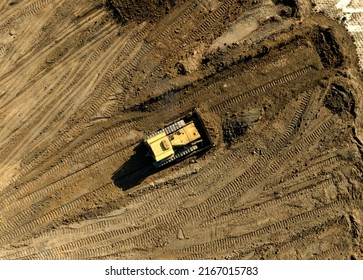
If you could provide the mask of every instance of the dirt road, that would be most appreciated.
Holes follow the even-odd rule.
[[[362,244],[363,169],[362,78],[353,39],[342,25],[320,13],[315,13],[309,0],[214,0],[114,1],[92,0],[68,1],[39,0],[17,1],[3,0],[0,4],[0,228],[0,259],[308,259],[357,259],[363,257]],[[138,146],[144,137],[198,107],[216,146],[208,151],[157,172],[151,171],[144,158],[138,154]]]

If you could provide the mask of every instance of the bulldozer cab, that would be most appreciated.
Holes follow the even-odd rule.
[[[155,136],[147,140],[146,141],[151,151],[154,158],[157,162],[167,158],[175,154],[171,143],[168,136],[167,136],[165,132],[162,132],[162,133]]]
[[[211,147],[213,143],[198,112],[195,110],[191,113],[161,129],[144,140],[145,143],[149,150],[148,155],[152,155],[154,159],[153,165],[158,168],[165,166],[173,162],[176,162],[196,153],[202,151]]]

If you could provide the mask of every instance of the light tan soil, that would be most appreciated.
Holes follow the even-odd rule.
[[[110,1],[95,0],[63,1],[38,0],[22,1],[3,0],[0,4],[0,204],[0,258],[5,259],[355,259],[362,258],[363,185],[362,180],[362,84],[353,41],[343,26],[321,14],[312,13],[309,0],[283,1],[260,0]],[[146,135],[181,117],[195,107],[199,108],[215,144],[212,149],[157,172],[153,171],[139,144]]]

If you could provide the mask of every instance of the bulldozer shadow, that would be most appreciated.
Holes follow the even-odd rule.
[[[146,156],[148,149],[142,142],[134,148],[134,154],[119,168],[112,174],[112,179],[115,185],[124,191],[126,191],[138,185],[142,182],[148,177],[156,172],[156,171],[153,165],[153,161],[152,157]]]

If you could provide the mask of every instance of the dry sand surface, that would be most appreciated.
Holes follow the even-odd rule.
[[[362,78],[354,40],[339,19],[321,11],[318,1],[301,0],[80,0],[1,0],[0,8],[0,259],[362,259],[363,153]],[[181,117],[195,107],[199,109],[215,144],[210,150],[156,172],[141,152],[139,143],[147,135]]]

